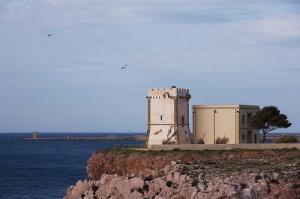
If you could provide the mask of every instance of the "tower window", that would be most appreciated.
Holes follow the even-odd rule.
[[[245,122],[245,115],[243,113],[242,118],[242,123],[244,126]]]
[[[163,115],[162,116],[161,114],[160,119],[163,120]]]
[[[184,116],[182,116],[181,119],[182,127],[184,127]]]

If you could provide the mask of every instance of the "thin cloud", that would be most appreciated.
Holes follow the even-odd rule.
[[[274,92],[264,93],[266,87],[274,90],[278,87],[299,88],[299,35],[299,14],[295,10],[297,5],[278,0],[274,1],[202,0],[181,1],[179,0],[155,1],[145,0],[141,1],[119,0],[112,1],[84,0],[50,0],[44,1],[22,0],[12,0],[0,3],[0,40],[1,46],[0,61],[0,89],[5,99],[0,99],[0,109],[6,112],[0,112],[0,131],[29,130],[35,129],[35,120],[27,115],[34,115],[44,110],[37,125],[41,130],[96,129],[100,126],[104,129],[122,130],[129,129],[143,131],[145,124],[145,111],[136,107],[136,103],[143,107],[147,88],[175,85],[192,89],[193,99],[199,103],[204,101],[211,102],[217,99],[221,104],[224,99],[237,103],[244,101],[267,102],[281,98],[282,93]],[[110,119],[123,120],[120,116],[115,114],[124,104],[126,98],[126,108],[122,114],[131,116],[121,125],[116,128]],[[292,120],[298,117],[295,111],[295,106],[290,106],[293,99],[300,97],[287,95],[285,105]],[[56,121],[67,121],[70,114],[77,115],[72,124],[62,124],[57,126]],[[49,38],[43,34],[42,29],[57,33],[57,37]],[[129,70],[121,73],[119,67],[127,62]],[[81,122],[81,111],[86,112],[85,119],[93,122]],[[10,120],[19,125],[10,126]],[[223,90],[231,90],[229,95]]]

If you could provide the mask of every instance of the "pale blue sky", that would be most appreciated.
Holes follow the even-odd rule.
[[[124,0],[0,0],[0,132],[49,131],[146,131],[146,89],[153,87],[167,87],[174,85],[190,89],[192,95],[191,104],[242,104],[275,105],[286,114],[294,125],[287,131],[300,132],[300,109],[299,105],[300,69],[300,0],[253,0],[249,1],[231,0],[163,0],[132,1]],[[120,68],[124,63],[128,64],[128,70],[122,72]],[[44,31],[57,34],[53,37],[47,37]]]

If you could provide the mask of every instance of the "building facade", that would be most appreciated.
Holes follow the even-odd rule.
[[[253,128],[249,125],[252,116],[260,109],[259,106],[253,105],[193,105],[193,129],[194,143],[216,144],[217,139],[228,138],[227,144],[255,143],[259,142],[258,134],[256,133],[259,131]]]
[[[148,147],[152,145],[169,144],[190,144],[191,142],[189,124],[189,101],[191,97],[188,89],[178,88],[174,86],[170,88],[163,88],[149,89],[147,97],[148,103],[148,120],[147,135],[148,133],[146,144],[147,142]]]

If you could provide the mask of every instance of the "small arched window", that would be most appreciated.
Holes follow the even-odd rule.
[[[184,115],[183,117],[182,115],[181,120],[182,127],[184,127]]]

